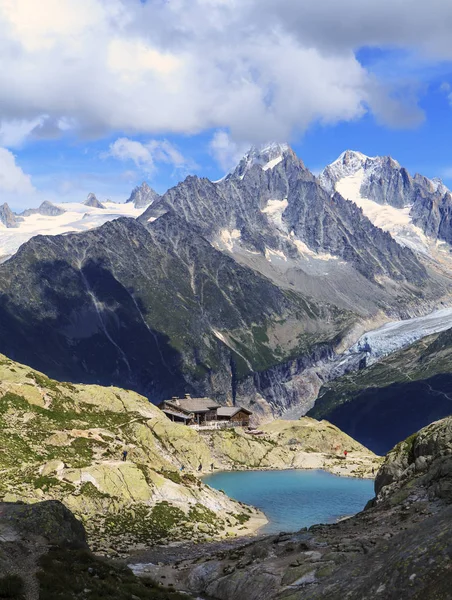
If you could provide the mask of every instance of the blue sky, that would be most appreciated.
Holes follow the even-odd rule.
[[[215,180],[223,176],[251,144],[287,140],[309,168],[318,172],[347,148],[371,155],[390,154],[411,172],[440,177],[452,188],[452,160],[449,141],[452,122],[452,45],[451,39],[452,9],[447,1],[433,0],[429,11],[420,0],[398,0],[363,3],[356,0],[298,2],[294,0],[181,0],[109,0],[43,0],[39,7],[31,0],[0,1],[0,107],[0,198],[17,211],[44,201],[82,201],[91,190],[102,199],[126,200],[132,188],[145,180],[160,193],[192,173]]]

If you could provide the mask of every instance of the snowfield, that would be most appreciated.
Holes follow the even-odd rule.
[[[376,226],[390,233],[399,244],[406,246],[415,251],[425,254],[429,254],[428,243],[428,239],[421,229],[413,224],[410,214],[411,206],[400,208],[396,208],[387,204],[383,205],[361,196],[360,189],[365,176],[364,169],[360,168],[356,173],[341,178],[336,184],[335,188],[344,198],[352,201],[363,210],[364,215]]]
[[[73,232],[81,232],[98,227],[109,221],[122,217],[138,217],[145,209],[136,209],[132,203],[125,203],[103,202],[104,209],[90,207],[80,203],[62,203],[54,205],[66,211],[58,216],[47,216],[36,214],[24,217],[17,228],[8,228],[0,223],[0,260],[5,260],[17,252],[21,245],[37,235],[58,235]]]

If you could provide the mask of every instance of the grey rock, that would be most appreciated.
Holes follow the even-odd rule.
[[[218,183],[192,176],[162,196],[161,200],[147,209],[139,219],[144,223],[157,218],[169,210],[181,215],[215,245],[219,243],[223,230],[239,232],[241,245],[245,251],[257,252],[264,256],[268,250],[282,253],[287,260],[296,260],[299,255],[296,242],[300,241],[315,253],[327,253],[344,260],[368,279],[373,280],[376,276],[385,275],[397,280],[407,280],[418,283],[425,279],[426,273],[424,268],[409,249],[400,247],[389,234],[373,226],[358,207],[336,194],[332,197],[297,157],[291,149],[284,145],[273,145],[260,153],[254,148],[242,160],[234,171]],[[268,210],[269,201],[282,203],[281,223],[277,225]],[[280,160],[273,167],[266,168],[276,160]]]
[[[151,205],[162,197],[156,192],[144,181],[140,186],[135,187],[126,202],[128,203],[132,202],[136,208],[143,208],[147,207]]]
[[[14,214],[7,203],[0,206],[0,222],[8,228],[15,228],[19,227],[19,223],[21,219]]]
[[[65,213],[65,210],[55,205],[48,201],[44,201],[38,208],[34,209],[28,209],[22,212],[22,216],[26,217],[31,215],[38,214],[46,216],[59,216]]]
[[[84,203],[85,206],[89,206],[95,208],[103,209],[106,207],[101,203],[100,203],[94,193],[89,193]]]

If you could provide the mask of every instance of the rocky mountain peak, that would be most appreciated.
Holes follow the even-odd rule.
[[[34,208],[23,211],[22,216],[27,217],[35,214],[39,214],[45,216],[58,216],[66,212],[65,210],[59,207],[48,201],[44,201],[38,208]]]
[[[375,177],[382,177],[386,179],[390,178],[393,171],[399,172],[401,168],[400,164],[390,156],[380,156],[370,157],[360,152],[351,150],[346,150],[332,163],[326,167],[320,176],[320,181],[325,188],[332,193],[336,188],[336,184],[345,177],[350,177],[361,173],[363,181]]]
[[[284,158],[289,157],[296,158],[295,154],[288,144],[275,142],[259,146],[252,146],[248,152],[243,157],[233,172],[233,175],[243,178],[247,171],[249,171],[254,165],[258,165],[265,171],[272,169],[282,162]]]
[[[140,186],[135,187],[132,191],[130,196],[125,203],[134,203],[135,208],[144,208],[149,206],[159,199],[160,195],[154,190],[144,181]]]
[[[99,201],[94,193],[89,193],[84,203],[85,206],[91,206],[89,207],[104,209],[105,207]]]
[[[20,219],[12,212],[8,204],[4,202],[4,204],[0,206],[0,222],[8,228],[18,228]]]

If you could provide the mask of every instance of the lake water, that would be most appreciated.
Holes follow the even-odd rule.
[[[335,476],[324,471],[287,470],[285,471],[259,471],[221,472],[204,477],[203,481],[213,488],[223,490],[228,496],[256,507],[263,511],[269,520],[268,524],[259,531],[263,533],[272,533],[296,531],[303,527],[308,527],[314,524],[335,522],[339,518],[357,513],[363,509],[367,501],[373,497],[373,480],[367,480]]]

